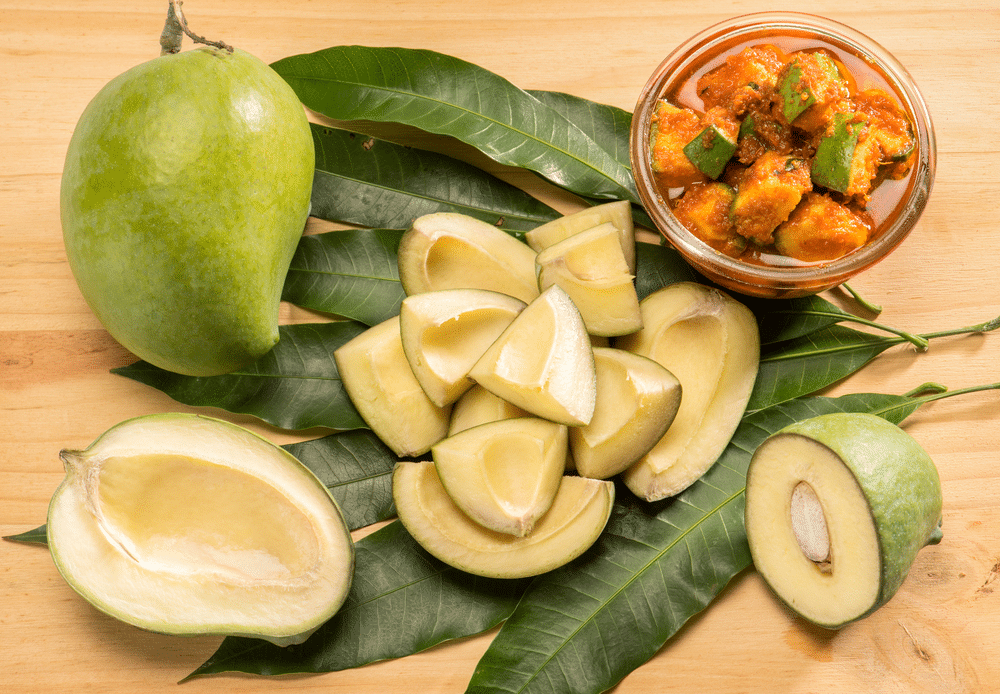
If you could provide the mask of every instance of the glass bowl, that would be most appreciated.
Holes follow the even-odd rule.
[[[631,163],[641,201],[659,232],[693,267],[710,280],[737,293],[766,298],[787,298],[814,294],[840,284],[884,258],[906,238],[921,216],[932,188],[936,162],[936,144],[931,118],[921,94],[905,68],[886,50],[870,38],[849,27],[823,17],[793,12],[767,12],[740,16],[712,26],[682,44],[666,57],[649,79],[639,97],[631,125],[630,140]],[[853,73],[852,65],[873,68],[888,85],[912,121],[917,149],[909,175],[897,184],[906,186],[899,205],[879,224],[871,239],[862,247],[838,259],[816,263],[791,263],[783,266],[759,264],[722,254],[695,236],[674,217],[668,200],[670,193],[657,187],[650,160],[650,124],[658,100],[687,81],[693,85],[694,76],[710,70],[746,46],[773,42],[787,52],[821,46],[834,51]]]

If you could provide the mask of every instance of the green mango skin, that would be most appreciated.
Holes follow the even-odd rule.
[[[72,136],[63,172],[60,203],[65,246],[71,269],[88,304],[111,335],[133,354],[161,368],[188,375],[207,376],[230,372],[265,355],[278,341],[278,312],[283,282],[308,216],[315,161],[314,145],[304,110],[291,88],[265,63],[243,51],[197,48],[142,63],[111,80],[86,107]]]
[[[834,413],[819,416],[789,425],[773,436],[799,435],[815,440],[832,450],[852,472],[867,499],[879,540],[882,560],[880,593],[872,608],[864,616],[876,610],[894,595],[903,582],[919,550],[929,544],[940,543],[943,498],[938,471],[931,458],[915,439],[896,425],[876,415],[865,413]]]

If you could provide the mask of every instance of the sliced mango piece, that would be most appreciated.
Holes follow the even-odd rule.
[[[494,578],[520,578],[542,574],[566,564],[585,552],[598,538],[608,521],[614,500],[615,488],[612,482],[569,476],[563,478],[549,511],[538,521],[530,535],[519,537],[489,530],[471,519],[454,504],[442,485],[432,461],[397,463],[393,477],[393,495],[400,521],[417,542],[428,552],[449,565],[469,573]]]
[[[588,331],[591,335],[608,336],[628,334],[641,328],[642,324],[638,298],[628,264],[620,245],[617,231],[612,223],[605,223],[569,237],[541,251],[536,258],[539,289],[543,291],[556,284],[565,291],[579,310]]]
[[[433,213],[417,218],[401,239],[398,251],[399,276],[404,292],[408,295],[443,289],[474,288],[490,290],[510,295],[528,303],[539,295],[535,274],[535,253],[529,246],[496,227],[469,216],[456,213]]]
[[[448,434],[451,436],[474,426],[500,420],[530,416],[526,411],[506,401],[487,390],[476,383],[453,404]]]
[[[737,148],[737,142],[714,124],[709,124],[695,137],[684,146],[683,150],[688,159],[705,175],[714,180],[721,176]]]
[[[583,427],[574,427],[569,431],[570,449],[576,471],[582,476],[600,479],[607,479],[621,472],[649,451],[665,433],[676,415],[682,398],[681,385],[677,378],[665,368],[651,359],[617,348],[594,348],[597,379],[597,405],[591,422]]]
[[[542,419],[530,417],[500,420],[476,426],[444,439],[432,447],[432,456],[442,483],[449,496],[470,518],[489,529],[521,537],[530,533],[537,521],[551,506],[565,469],[568,442],[567,427]]]
[[[452,403],[475,383],[466,376],[473,365],[526,305],[518,299],[496,292],[474,289],[454,289],[427,292],[407,297],[401,304],[399,318],[403,350],[414,375],[431,401],[440,408]]]
[[[655,446],[624,473],[624,481],[635,494],[650,501],[678,494],[692,484],[708,470],[728,443],[743,415],[756,378],[759,361],[760,343],[756,319],[747,307],[721,291],[694,282],[679,282],[648,295],[642,302],[644,329],[616,341],[617,347],[652,359],[668,369],[681,382],[682,394],[680,406],[671,426]]]
[[[349,397],[361,416],[379,438],[398,455],[404,457],[420,455],[429,451],[432,445],[446,436],[450,417],[450,406],[439,407],[430,400],[410,368],[403,349],[399,316],[394,316],[362,333],[343,345],[333,353],[341,379]]]
[[[590,423],[595,407],[596,377],[592,347],[583,319],[570,298],[559,286],[555,285],[545,291],[518,315],[469,372],[470,377],[489,391],[534,415],[559,423],[574,426]]]
[[[532,249],[539,252],[573,235],[602,224],[611,223],[618,232],[622,248],[630,272],[635,274],[635,240],[634,225],[630,203],[626,201],[617,201],[598,205],[569,214],[535,228],[525,234],[525,240]]]

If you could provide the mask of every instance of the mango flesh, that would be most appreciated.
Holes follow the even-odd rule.
[[[68,260],[85,300],[112,336],[137,356],[163,369],[203,377],[233,371],[267,353],[278,341],[278,308],[285,275],[308,215],[314,167],[314,150],[305,112],[291,88],[263,62],[243,51],[199,48],[146,61],[110,81],[85,109],[71,139],[62,178],[61,215]]]
[[[287,451],[235,424],[198,415],[169,413],[136,417],[112,427],[86,449],[60,452],[67,474],[51,499],[47,519],[48,544],[55,566],[70,586],[97,609],[126,623],[155,632],[180,635],[216,634],[250,636],[285,645],[302,642],[342,607],[354,577],[354,545],[339,506],[323,483]]]

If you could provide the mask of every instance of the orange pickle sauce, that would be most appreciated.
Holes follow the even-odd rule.
[[[903,163],[892,164],[892,175],[878,174],[862,205],[853,199],[849,204],[872,230],[864,244],[871,243],[883,230],[891,226],[904,209],[916,183],[913,163],[918,155],[919,143],[915,137],[914,116],[906,99],[881,69],[851,48],[806,30],[783,29],[781,33],[762,31],[735,37],[721,44],[717,50],[702,57],[665,85],[659,99],[680,108],[690,109],[702,115],[706,110],[697,86],[700,79],[725,63],[727,58],[739,54],[747,48],[772,47],[784,59],[796,52],[822,52],[836,64],[852,98],[860,92],[876,89],[888,94],[905,116],[915,146]],[[745,250],[726,253],[750,264],[779,267],[805,267],[823,265],[834,258],[812,261],[796,259],[778,252],[772,244],[747,243]],[[661,187],[659,194],[673,206],[685,191],[685,187]],[[827,192],[815,185],[815,192]]]

